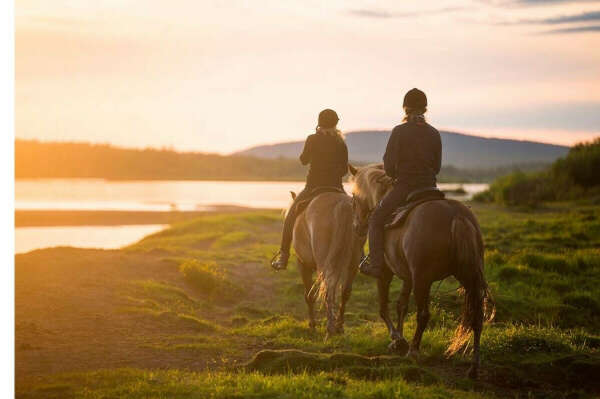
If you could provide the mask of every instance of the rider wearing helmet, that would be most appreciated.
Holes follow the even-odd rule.
[[[327,108],[319,113],[318,122],[315,133],[307,136],[300,160],[303,165],[310,164],[305,187],[296,197],[285,218],[280,250],[276,258],[270,264],[276,270],[286,269],[289,257],[294,225],[297,216],[296,205],[309,197],[314,188],[323,186],[339,188],[343,190],[342,180],[348,169],[348,150],[342,134],[337,128],[339,118],[335,111]]]
[[[387,175],[394,179],[394,186],[374,209],[369,219],[369,244],[370,252],[368,257],[364,258],[360,265],[361,272],[370,276],[379,277],[384,267],[384,226],[388,221],[393,212],[400,206],[404,204],[408,195],[415,190],[436,186],[436,175],[440,172],[442,144],[439,132],[425,121],[424,115],[427,109],[427,99],[425,93],[414,88],[406,93],[403,104],[405,114],[404,123],[395,127],[389,139],[384,157],[384,168]]]

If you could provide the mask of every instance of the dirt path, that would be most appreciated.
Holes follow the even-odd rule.
[[[157,346],[163,345],[175,336],[193,336],[198,330],[197,326],[177,322],[172,312],[151,315],[127,310],[133,305],[128,294],[134,281],[150,281],[167,286],[180,288],[193,301],[193,292],[188,289],[176,265],[160,256],[112,251],[66,248],[54,248],[16,256],[15,305],[16,326],[15,331],[17,382],[36,376],[51,373],[121,367],[202,369],[220,362],[212,357],[194,355],[192,351],[156,350]],[[264,296],[272,292],[258,265],[250,264],[236,267],[237,278],[255,281],[254,276],[262,276],[260,282],[248,285],[254,287],[251,294]],[[231,309],[221,308],[211,313],[220,322],[231,315]]]

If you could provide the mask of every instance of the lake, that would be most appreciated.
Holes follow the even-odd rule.
[[[225,181],[112,181],[100,179],[20,179],[15,181],[15,210],[67,210],[158,211],[203,211],[210,210],[216,205],[231,205],[258,208],[282,209],[288,206],[290,199],[290,191],[299,191],[304,187],[304,182],[247,182]],[[16,247],[17,253],[50,246],[66,245],[84,247],[109,248],[117,248],[137,241],[145,236],[164,228],[160,225],[135,226],[84,226],[50,227],[16,227]],[[485,190],[488,184],[439,184],[440,189],[449,190],[462,187],[468,194],[454,197],[460,199],[469,199],[475,193]],[[351,192],[351,184],[345,184],[346,190]]]
[[[24,253],[36,249],[61,246],[70,246],[84,248],[116,249],[136,242],[148,235],[159,231],[168,226],[162,225],[126,225],[124,226],[67,226],[45,227],[20,227],[15,229],[15,253]]]
[[[111,210],[134,211],[174,211],[210,210],[212,205],[232,205],[256,208],[269,208],[280,209],[288,206],[290,199],[290,191],[299,191],[304,187],[304,182],[246,182],[224,181],[111,181],[99,179],[28,179],[15,181],[15,209],[20,210]],[[442,190],[456,189],[461,185],[468,194],[456,198],[468,199],[475,193],[485,190],[488,184],[438,184]],[[346,190],[351,191],[351,184],[345,184]]]

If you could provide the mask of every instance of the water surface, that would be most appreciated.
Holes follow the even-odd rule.
[[[304,187],[304,182],[246,182],[224,181],[111,181],[99,179],[33,179],[31,180],[17,180],[15,184],[15,205],[17,210],[114,210],[131,211],[210,210],[212,205],[233,205],[257,208],[268,208],[281,209],[288,206],[290,199],[290,191],[299,191]],[[488,184],[439,184],[441,190],[455,189],[461,186],[467,191],[467,195],[457,197],[468,199],[475,193],[486,189]],[[351,184],[345,184],[346,190],[351,192]]]
[[[84,248],[92,248],[115,249],[134,243],[146,236],[164,229],[166,225],[125,225],[123,226],[73,226],[41,227],[21,227],[15,229],[15,254],[23,253],[42,248],[62,246],[70,246]]]
[[[290,191],[299,192],[304,187],[304,182],[246,182],[224,181],[111,181],[100,179],[25,179],[15,181],[15,210],[35,210],[138,211],[199,211],[210,210],[215,205],[232,205],[256,208],[282,209],[290,204]],[[135,242],[147,235],[163,229],[164,225],[127,225],[118,226],[19,227],[15,229],[16,237],[16,253],[21,253],[40,248],[59,246],[71,246],[89,248],[119,248]],[[450,190],[461,187],[468,193],[455,198],[468,199],[475,193],[487,189],[487,184],[439,184],[440,188]],[[346,191],[350,193],[352,189],[351,184],[345,184]]]

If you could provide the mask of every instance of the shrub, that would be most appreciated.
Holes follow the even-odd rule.
[[[576,185],[586,188],[600,185],[600,175],[598,172],[600,169],[600,137],[599,137],[590,142],[585,143],[580,143],[571,148],[571,149],[565,158],[557,160],[553,165],[552,169],[555,179],[565,176]]]
[[[579,199],[583,197],[591,197],[595,195],[600,195],[600,176],[597,172],[600,168],[600,136],[591,142],[580,143],[571,148],[566,157],[555,161],[549,170],[532,174],[528,174],[518,171],[496,179],[487,190],[474,196],[473,200],[481,202],[495,202],[503,205],[536,207],[542,201],[564,200]]]
[[[546,201],[556,199],[552,188],[552,183],[547,173],[528,174],[518,171],[498,179],[491,185],[489,190],[495,202],[505,205],[513,206],[517,205],[526,206],[536,206],[542,201]]]
[[[224,273],[218,269],[217,265],[213,262],[206,263],[202,263],[196,260],[186,260],[180,266],[180,271],[187,282],[203,295],[212,299],[217,299],[229,301],[239,295],[242,289],[228,280]]]

